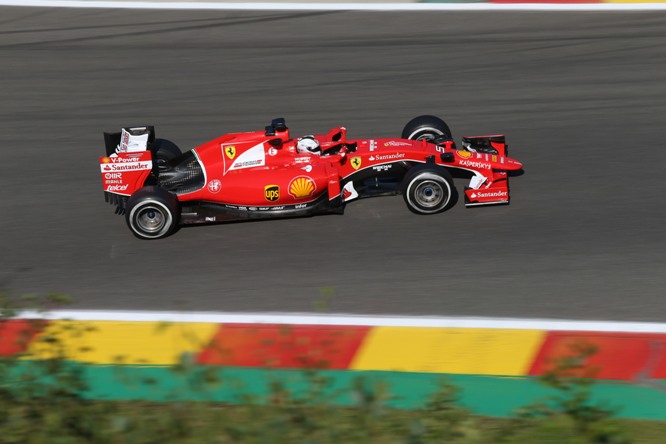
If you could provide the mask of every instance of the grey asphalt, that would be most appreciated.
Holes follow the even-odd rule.
[[[406,12],[188,12],[27,8],[0,7],[0,289],[12,295],[59,293],[73,297],[73,308],[244,311],[320,311],[334,313],[448,315],[666,321],[665,167],[666,163],[666,13]],[[449,123],[455,135],[506,132],[512,156],[525,163],[525,174],[512,180],[512,202],[509,206],[466,209],[462,204],[438,216],[417,216],[407,210],[401,196],[362,200],[348,205],[346,215],[186,228],[162,241],[138,241],[103,199],[97,159],[103,152],[102,132],[130,125],[155,124],[158,134],[188,149],[226,132],[261,129],[274,117],[285,117],[294,134],[320,133],[335,125],[347,126],[350,138],[398,135],[409,118],[425,113],[439,115]]]

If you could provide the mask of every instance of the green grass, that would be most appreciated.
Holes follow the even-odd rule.
[[[123,444],[127,443],[306,444],[490,444],[584,444],[666,443],[666,422],[617,418],[628,407],[643,417],[666,417],[666,394],[664,390],[620,384],[601,384],[592,378],[595,370],[585,363],[597,350],[586,344],[578,344],[543,378],[497,378],[468,375],[436,375],[389,372],[353,372],[322,370],[278,370],[223,368],[198,365],[185,353],[180,364],[173,367],[93,366],[70,361],[57,337],[45,338],[55,358],[38,360],[29,355],[0,358],[0,444]],[[13,317],[14,307],[6,304],[0,319]],[[500,418],[482,415],[483,411],[510,417]]]

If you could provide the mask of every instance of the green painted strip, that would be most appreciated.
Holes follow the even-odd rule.
[[[130,400],[137,399],[155,401],[198,400],[237,403],[249,401],[264,402],[278,383],[296,396],[304,396],[319,384],[326,386],[320,398],[323,402],[345,406],[357,405],[362,398],[370,399],[378,393],[388,396],[387,405],[403,409],[420,409],[428,399],[448,382],[461,390],[460,404],[481,415],[499,417],[510,417],[514,411],[535,401],[556,394],[554,390],[546,387],[536,379],[528,377],[501,377],[466,375],[442,375],[427,373],[415,373],[368,371],[318,370],[314,372],[299,370],[274,370],[251,368],[193,366],[185,371],[176,371],[173,367],[85,365],[74,363],[89,387],[84,396],[91,399],[110,400]],[[605,407],[618,407],[618,417],[640,419],[666,420],[666,381],[660,381],[651,387],[604,381],[593,385],[593,400]],[[30,362],[23,362],[18,372],[23,373],[29,370]]]

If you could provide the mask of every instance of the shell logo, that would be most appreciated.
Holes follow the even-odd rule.
[[[468,159],[468,158],[472,157],[473,153],[463,150],[458,150],[456,151],[458,155],[458,156],[464,159]]]
[[[289,187],[289,194],[296,199],[300,198],[304,198],[312,196],[316,188],[315,182],[309,177],[305,176],[300,176],[295,178],[290,182]]]
[[[103,157],[102,160],[103,163],[109,163],[111,161],[109,157]]]

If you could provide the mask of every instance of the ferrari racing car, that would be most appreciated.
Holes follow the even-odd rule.
[[[454,143],[448,125],[438,117],[426,115],[413,118],[404,128],[400,138],[348,139],[345,127],[334,127],[327,133],[292,138],[284,118],[275,119],[261,131],[226,134],[183,153],[172,141],[156,138],[154,126],[122,128],[120,132],[105,133],[106,156],[100,157],[101,176],[106,201],[116,206],[116,214],[123,214],[132,233],[140,239],[156,239],[166,237],[183,224],[210,223],[249,219],[305,216],[330,213],[343,213],[346,203],[355,199],[374,196],[402,194],[408,209],[417,214],[432,214],[445,211],[456,203],[458,196],[452,177],[469,177],[469,184],[464,189],[465,206],[474,206],[509,203],[509,174],[523,169],[521,163],[507,156],[505,135],[463,137],[460,149]]]

